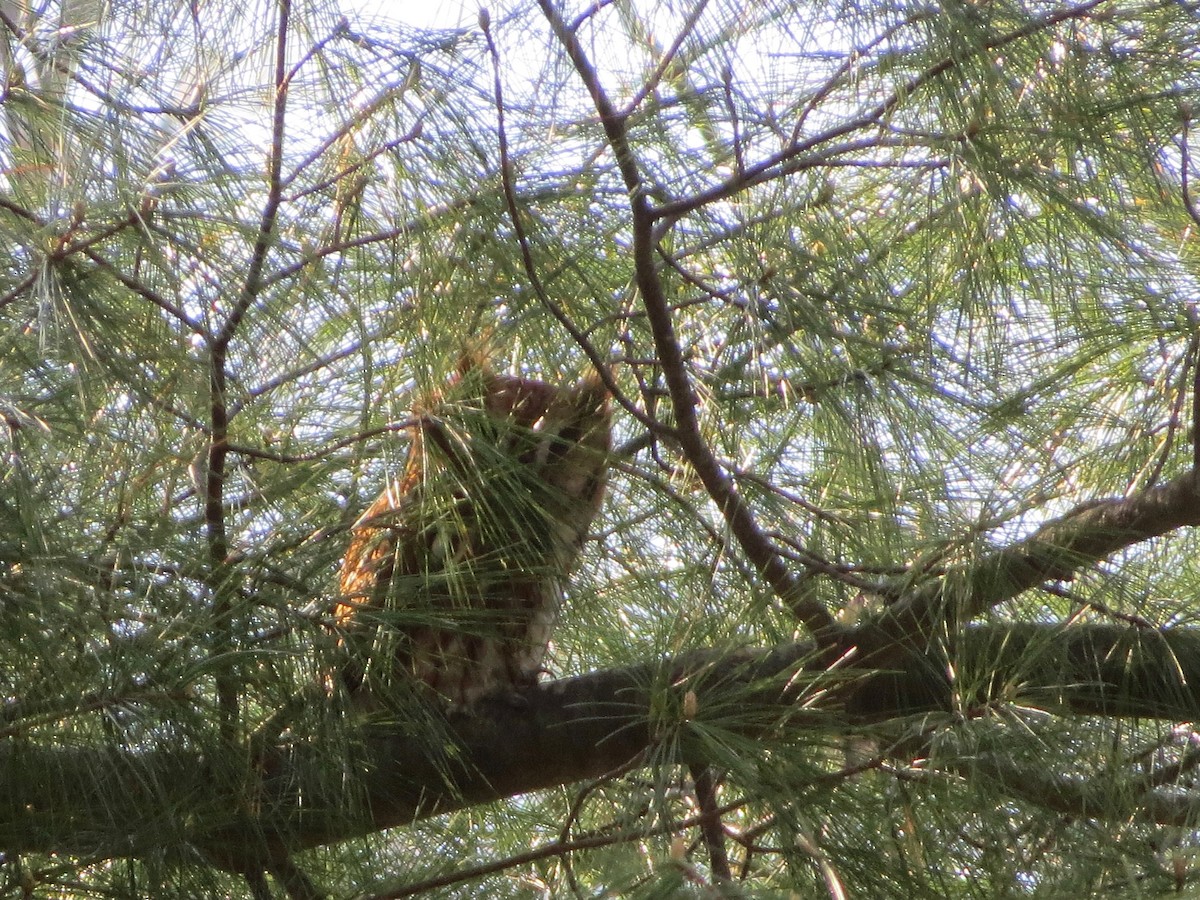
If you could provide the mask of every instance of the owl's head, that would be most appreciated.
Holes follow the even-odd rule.
[[[558,519],[578,517],[584,530],[601,504],[611,444],[611,397],[598,375],[592,374],[574,385],[560,386],[527,377],[496,373],[480,351],[464,353],[446,387],[428,403],[414,409],[414,443],[436,449],[443,462],[463,477],[524,484],[525,494],[530,488]]]

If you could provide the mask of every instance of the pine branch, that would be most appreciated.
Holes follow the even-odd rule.
[[[636,759],[694,766],[712,763],[701,742],[690,740],[686,718],[668,726],[657,713],[694,690],[700,710],[737,710],[737,716],[719,727],[747,738],[858,733],[872,722],[950,708],[951,685],[915,668],[904,673],[847,671],[840,678],[875,700],[870,709],[821,708],[817,682],[797,674],[812,656],[812,644],[794,644],[772,650],[710,651],[547,683],[525,694],[519,706],[500,698],[447,718],[435,738],[412,728],[412,720],[356,726],[346,742],[346,758],[335,761],[328,747],[299,741],[264,752],[253,807],[257,817],[230,821],[226,811],[241,805],[242,781],[223,777],[205,757],[187,750],[116,750],[43,746],[11,741],[0,746],[0,846],[9,852],[51,852],[135,856],[162,846],[165,834],[183,838],[232,871],[274,870],[291,852],[367,834],[464,807],[602,776]],[[957,663],[961,671],[988,670],[990,677],[976,685],[959,685],[960,701],[978,709],[1019,689],[1020,702],[1071,714],[1188,720],[1200,717],[1200,629],[1155,631],[1119,626],[1019,625],[968,628],[960,641]],[[1140,814],[1181,821],[1200,812],[1200,794],[1170,802],[1152,785]]]

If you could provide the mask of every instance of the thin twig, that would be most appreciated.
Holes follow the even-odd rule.
[[[690,769],[700,813],[700,831],[709,856],[710,866],[714,879],[720,882],[732,882],[732,874],[725,842],[725,837],[717,800],[717,779],[715,770],[711,767],[693,764]]]
[[[567,843],[570,839],[570,831],[574,823],[579,817],[586,799],[599,788],[626,774],[633,769],[645,763],[645,755],[642,754],[604,774],[581,788],[572,802],[559,833],[559,843]]]
[[[336,441],[312,452],[300,454],[285,454],[228,442],[226,448],[228,453],[284,464],[291,464],[316,461],[327,457],[338,450],[363,442],[381,434],[408,431],[416,423],[416,419],[407,419],[364,431]]]
[[[793,140],[787,147],[734,174],[719,185],[686,198],[663,204],[649,211],[650,218],[667,223],[714,202],[730,198],[752,186],[786,175],[795,170],[795,161],[816,148],[866,128],[878,127],[912,94],[964,62],[960,57],[948,56],[913,76],[877,104],[859,115],[806,140]],[[1056,11],[979,45],[978,53],[988,53],[1066,21],[1087,15],[1107,0],[1089,0],[1081,4]],[[827,151],[810,165],[825,164],[829,155]],[[550,7],[546,0],[538,0],[544,11]],[[865,142],[867,147],[879,146],[877,140]]]
[[[1192,400],[1193,477],[1200,488],[1200,332],[1193,337],[1189,350],[1189,356],[1193,370]],[[1191,123],[1190,113],[1185,113],[1182,124],[1181,151],[1181,195],[1185,209],[1195,224],[1200,227],[1200,211],[1192,195],[1190,185],[1190,175],[1192,168],[1188,135]],[[1188,311],[1194,328],[1199,328],[1194,305]]]
[[[593,849],[641,840],[699,826],[703,817],[697,816],[678,822],[668,822],[654,828],[592,835],[565,842],[558,840],[526,852],[440,875],[387,892],[371,895],[368,900],[394,900],[427,892],[434,889],[473,880],[499,871],[557,856],[564,856],[580,850]],[[718,815],[724,815],[742,808],[746,805],[745,801],[735,801],[720,807],[716,811]]]
[[[242,289],[223,325],[209,341],[210,420],[211,430],[204,477],[205,526],[214,599],[213,609],[217,638],[212,649],[215,656],[223,656],[229,651],[232,638],[230,588],[224,575],[228,550],[224,511],[225,466],[228,449],[229,408],[227,401],[227,362],[229,345],[251,304],[261,293],[261,277],[272,242],[281,195],[281,172],[288,88],[287,51],[291,6],[289,0],[280,0],[276,38],[275,96],[270,157],[268,161],[268,193]],[[234,742],[239,711],[237,684],[226,667],[220,667],[216,681],[222,738],[230,744]]]
[[[608,362],[592,344],[585,333],[547,293],[533,261],[531,247],[521,218],[511,177],[511,168],[508,150],[499,56],[487,18],[481,14],[480,21],[493,62],[494,86],[498,123],[498,137],[502,186],[509,214],[519,246],[526,276],[540,302],[568,332],[591,362],[609,393],[618,404],[654,433],[669,436],[671,429],[636,407],[619,388]]]
[[[634,274],[670,395],[676,423],[674,437],[749,559],[786,606],[824,644],[833,645],[841,629],[805,580],[797,577],[760,528],[751,509],[708,446],[702,434],[696,408],[699,402],[686,371],[686,364],[674,328],[670,307],[657,272],[653,213],[649,203],[648,192],[628,139],[625,115],[617,111],[601,85],[596,71],[575,34],[569,31],[551,0],[539,0],[539,5],[590,94],[628,191],[632,222]]]
[[[707,0],[699,0],[689,13],[673,43],[662,56],[656,68],[627,104],[621,116],[630,116],[646,97],[656,88],[676,58],[684,42],[694,29],[707,6]]]
[[[204,334],[204,329],[201,323],[191,317],[180,307],[147,286],[138,279],[128,275],[102,255],[97,249],[86,248],[82,251],[87,258],[129,290],[170,315],[186,326],[194,334]]]

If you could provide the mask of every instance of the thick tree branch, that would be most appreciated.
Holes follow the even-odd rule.
[[[837,730],[852,734],[869,721],[949,708],[956,690],[961,704],[979,705],[1001,699],[1075,714],[1192,720],[1200,718],[1200,629],[1153,631],[1122,626],[1022,625],[969,628],[962,637],[956,661],[961,681],[952,687],[931,669],[891,673],[845,671],[840,678],[859,678],[874,704],[854,711],[820,708],[821,685],[795,676],[813,650],[810,644],[726,653],[700,651],[671,660],[554,681],[527,693],[521,706],[499,700],[448,718],[435,735],[412,728],[412,720],[355,727],[339,754],[317,740],[272,748],[260,758],[261,781],[251,798],[241,777],[229,776],[230,765],[188,749],[117,750],[44,746],[12,739],[0,745],[0,849],[11,852],[53,851],[103,856],[137,855],[168,844],[200,848],[218,863],[234,871],[274,870],[287,853],[398,826],[430,815],[604,775],[631,762],[706,764],[703,741],[693,741],[682,697],[693,690],[699,715],[716,717],[704,724],[750,737]]]
[[[406,722],[354,727],[342,754],[316,741],[266,748],[258,758],[261,781],[248,797],[245,768],[189,748],[102,749],[43,746],[22,739],[17,720],[0,746],[0,849],[131,856],[168,842],[199,847],[235,871],[276,870],[287,851],[353,837],[440,812],[604,775],[652,756],[663,763],[708,764],[699,742],[692,742],[683,697],[694,691],[700,716],[736,709],[731,721],[708,722],[749,737],[816,728],[852,733],[864,724],[904,715],[1014,701],[1071,714],[1194,720],[1200,717],[1200,629],[1159,630],[1122,624],[1100,626],[1023,624],[962,629],[952,649],[956,684],[948,680],[944,663],[914,639],[891,644],[905,648],[903,661],[885,667],[869,653],[850,658],[830,676],[813,670],[813,645],[797,643],[770,651],[698,652],[674,659],[548,683],[529,693],[521,707],[499,702],[451,718],[433,735]],[[1059,579],[1136,542],[1200,522],[1200,500],[1190,473],[1139,495],[1081,506],[1022,540],[940,580],[938,587],[903,599],[851,636],[863,646],[895,624],[919,624],[908,636],[931,635],[954,584],[955,622],[1049,579]]]
[[[1045,582],[1070,579],[1076,572],[1130,546],[1187,526],[1200,526],[1200,490],[1191,471],[1133,496],[1088,502],[1051,521],[1025,539],[952,571],[943,577],[909,593],[893,604],[878,624],[882,637],[924,647],[936,634],[954,634],[959,623],[966,622],[995,606]]]
[[[1200,815],[1200,796],[1188,791],[1155,789],[1142,794],[1114,791],[1110,778],[1063,775],[1018,764],[995,754],[986,754],[950,767],[964,777],[986,777],[1005,792],[1039,807],[1079,818],[1102,817],[1110,822],[1125,819],[1148,821],[1184,828],[1193,828]]]

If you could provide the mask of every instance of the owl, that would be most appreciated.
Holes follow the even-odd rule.
[[[609,394],[597,377],[568,388],[493,372],[481,356],[467,354],[443,390],[412,411],[407,458],[402,472],[353,525],[340,573],[340,601],[333,612],[346,660],[340,677],[348,692],[383,701],[416,688],[452,705],[466,705],[493,691],[513,692],[537,682],[568,577],[603,498],[611,439]]]

